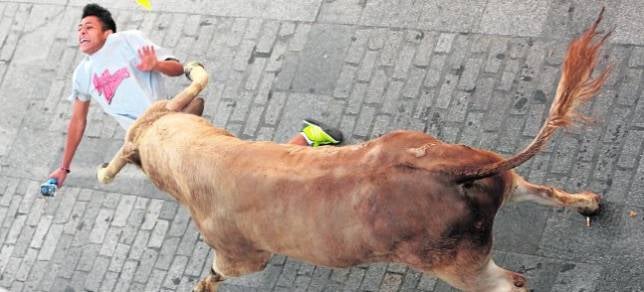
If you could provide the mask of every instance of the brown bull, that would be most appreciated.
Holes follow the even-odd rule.
[[[111,162],[99,168],[99,181],[109,182],[127,162],[140,167],[158,188],[170,194],[189,210],[194,221],[207,242],[216,252],[211,275],[198,284],[197,291],[215,291],[221,280],[261,270],[273,254],[282,254],[317,265],[343,267],[372,262],[399,262],[440,278],[457,288],[473,291],[528,291],[522,275],[498,267],[491,258],[493,221],[498,209],[506,202],[529,200],[549,205],[571,207],[585,213],[598,211],[600,196],[587,192],[572,194],[551,187],[531,184],[512,170],[539,152],[557,128],[571,124],[575,116],[574,108],[598,92],[607,76],[607,69],[594,78],[590,76],[597,63],[598,51],[607,37],[594,41],[600,18],[580,37],[571,43],[564,61],[561,78],[547,120],[532,143],[519,153],[506,159],[494,153],[461,145],[447,144],[421,132],[397,131],[359,145],[316,148],[241,140],[196,115],[176,112],[177,108],[184,108],[206,83],[205,71],[200,66],[186,68],[194,84],[172,100],[157,102],[128,130],[124,145]]]

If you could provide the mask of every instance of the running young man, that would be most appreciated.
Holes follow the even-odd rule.
[[[140,31],[133,30],[118,32],[110,11],[96,4],[89,4],[84,7],[77,35],[79,48],[86,56],[74,70],[72,92],[68,99],[73,102],[61,166],[48,176],[57,180],[58,186],[62,187],[67,176],[76,150],[82,139],[86,125],[90,99],[98,103],[106,113],[113,117],[123,129],[127,129],[154,101],[168,96],[164,89],[162,75],[179,76],[183,74],[183,65],[167,50],[146,39]],[[316,146],[341,143],[342,135],[338,130],[330,129],[314,120],[306,120],[301,135],[297,135],[288,142],[294,144]],[[200,115],[203,111],[204,103],[202,98],[197,98],[182,111]]]

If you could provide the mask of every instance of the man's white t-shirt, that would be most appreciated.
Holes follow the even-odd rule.
[[[72,92],[69,98],[70,101],[78,100],[85,101],[92,99],[100,104],[104,111],[115,118],[122,127],[127,130],[138,117],[157,99],[167,97],[163,84],[163,78],[159,72],[144,72],[137,69],[140,60],[137,50],[145,46],[154,46],[158,60],[175,59],[168,50],[160,47],[145,38],[140,31],[131,30],[110,34],[103,47],[95,53],[84,58],[74,71],[73,78]]]

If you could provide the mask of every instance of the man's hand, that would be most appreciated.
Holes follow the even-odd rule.
[[[140,70],[146,72],[155,70],[159,62],[157,58],[155,50],[153,46],[144,46],[137,50],[140,59],[140,63],[136,66]]]
[[[61,168],[58,168],[49,175],[48,178],[55,178],[57,181],[57,185],[59,188],[63,186],[65,180],[68,174],[66,171]]]

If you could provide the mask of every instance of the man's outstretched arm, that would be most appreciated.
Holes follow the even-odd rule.
[[[58,181],[58,186],[62,187],[69,171],[74,156],[77,148],[81,141],[86,127],[88,113],[90,102],[86,101],[75,100],[72,107],[72,116],[68,125],[68,131],[63,155],[63,159],[59,168],[52,172],[49,177],[54,178]]]

